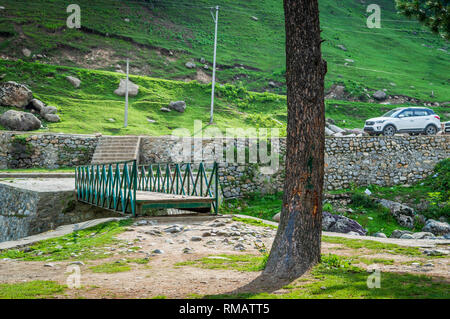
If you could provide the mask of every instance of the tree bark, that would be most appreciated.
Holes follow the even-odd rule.
[[[302,275],[320,260],[322,212],[322,197],[324,173],[325,116],[324,95],[324,78],[327,70],[326,61],[322,60],[318,0],[284,0],[286,39],[286,72],[288,117],[287,134],[286,169],[283,204],[279,226],[264,273],[266,275],[277,278],[294,279]]]

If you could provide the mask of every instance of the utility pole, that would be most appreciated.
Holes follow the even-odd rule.
[[[211,8],[211,14],[215,23],[215,33],[214,48],[213,67],[212,86],[211,103],[210,120],[209,124],[213,124],[214,103],[215,87],[215,83],[216,63],[216,58],[217,40],[218,26],[218,22],[219,6],[215,6],[216,14],[214,18],[213,9],[215,8]]]
[[[129,60],[127,57],[126,75],[126,84],[125,101],[125,110],[124,123],[124,127],[126,128],[128,124],[128,92],[129,74]]]

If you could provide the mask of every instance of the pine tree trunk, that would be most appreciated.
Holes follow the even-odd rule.
[[[322,199],[324,168],[325,117],[324,96],[324,79],[326,72],[326,62],[322,60],[318,0],[284,0],[286,39],[286,72],[288,115],[286,161],[286,177],[284,187],[284,195],[280,223],[264,273],[270,277],[292,279],[297,278],[320,261],[322,210]]]

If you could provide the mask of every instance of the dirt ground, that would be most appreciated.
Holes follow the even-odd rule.
[[[126,231],[116,236],[123,244],[111,245],[102,249],[110,252],[111,257],[104,259],[83,261],[84,265],[80,265],[82,287],[78,289],[67,289],[62,298],[150,298],[160,296],[168,298],[188,298],[194,295],[220,294],[233,292],[251,282],[259,276],[260,272],[245,272],[223,269],[205,269],[190,265],[176,266],[177,263],[195,260],[204,257],[225,254],[247,254],[260,255],[257,245],[270,249],[276,230],[237,222],[229,219],[186,223],[178,222],[162,223],[130,226]],[[423,257],[386,254],[376,254],[364,249],[350,249],[338,244],[333,244],[324,242],[322,246],[322,254],[333,253],[339,255],[353,257],[381,258],[395,260],[393,265],[376,264],[381,271],[424,274],[449,282],[450,276],[448,269],[449,258],[432,259],[432,266],[422,266],[430,261]],[[35,280],[50,280],[65,284],[69,275],[66,270],[73,261],[53,262],[30,262],[0,259],[0,283],[14,283]],[[89,267],[119,260],[148,257],[148,264],[129,264],[132,270],[118,273],[95,273]],[[174,233],[165,232],[169,227],[176,228]],[[366,268],[370,266],[360,262],[359,267]],[[410,265],[414,262],[419,262],[423,265]],[[162,250],[162,253],[155,253],[154,250]],[[138,247],[134,252],[130,247]],[[176,223],[180,228],[173,227]]]

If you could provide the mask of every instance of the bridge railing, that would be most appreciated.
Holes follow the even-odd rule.
[[[129,213],[136,215],[136,194],[138,182],[137,165],[136,160],[106,164],[101,164],[75,167],[75,183],[77,200],[96,206],[120,212],[124,214]]]
[[[160,163],[147,165],[138,167],[138,190],[180,195],[204,197],[209,197],[214,199],[213,206],[214,213],[218,213],[219,203],[219,182],[218,165],[216,162],[208,164],[201,162],[199,163]]]
[[[169,194],[204,197],[208,197],[214,199],[212,206],[214,213],[218,214],[219,202],[219,181],[218,166],[216,162],[211,164],[199,163],[176,163],[152,164],[144,166],[137,166],[136,160],[122,162],[82,166],[76,167],[75,172],[75,182],[77,199],[92,205],[120,212],[124,214],[129,213],[136,215],[136,191],[158,192]]]

